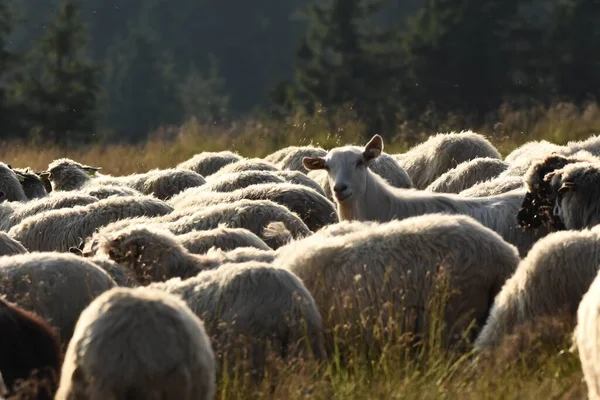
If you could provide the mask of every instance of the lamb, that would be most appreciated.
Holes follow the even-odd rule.
[[[299,216],[310,230],[314,231],[324,226],[338,221],[334,204],[323,196],[305,186],[284,183],[280,184],[266,184],[254,185],[228,193],[205,193],[201,188],[186,190],[172,199],[169,204],[179,211],[188,208],[196,208],[225,203],[230,203],[244,199],[255,200],[269,200],[282,205]]]
[[[309,171],[303,166],[302,161],[304,157],[324,157],[328,152],[322,148],[311,146],[303,146],[301,147],[296,147],[291,149],[286,155],[277,165],[282,170],[288,170],[297,171],[305,173]]]
[[[4,232],[0,232],[0,256],[9,256],[19,254],[24,254],[28,252],[26,248],[20,243],[9,236]]]
[[[500,177],[476,184],[471,187],[460,192],[459,195],[466,197],[482,197],[495,196],[515,190],[520,189],[524,187],[523,179],[520,177]]]
[[[10,396],[18,390],[19,385],[17,381],[35,381],[39,390],[37,399],[52,399],[57,389],[61,363],[61,355],[58,341],[51,329],[42,318],[0,297],[0,388],[3,380],[8,393],[4,393],[0,390],[0,397],[4,394]]]
[[[19,179],[27,199],[31,200],[41,198],[48,196],[45,183],[34,171],[29,168],[13,168],[13,171],[18,174]]]
[[[0,231],[7,231],[14,226],[18,224],[27,217],[34,216],[46,211],[72,207],[77,206],[83,206],[93,204],[99,200],[95,197],[73,193],[68,193],[60,194],[55,193],[44,198],[32,200],[26,203],[14,202],[5,202],[0,204]]]
[[[234,163],[243,159],[243,157],[236,153],[229,151],[221,151],[219,152],[203,152],[194,156],[190,159],[177,165],[176,169],[189,170],[195,172],[205,177],[207,177],[215,173],[225,166]]]
[[[253,375],[260,379],[270,349],[283,358],[303,355],[321,357],[323,348],[322,321],[312,296],[300,279],[288,270],[257,262],[249,262],[240,264],[226,264],[217,269],[203,271],[195,277],[184,280],[177,278],[164,282],[151,284],[149,288],[162,290],[180,296],[198,317],[202,319],[209,334],[214,339],[213,347],[220,360],[228,360],[228,364],[237,370],[241,368],[240,357],[248,356],[249,366]]]
[[[469,188],[478,183],[488,181],[496,177],[508,168],[508,164],[501,160],[493,158],[477,158],[467,162],[462,163],[443,174],[427,187],[426,190],[434,192],[453,193],[459,193]]]
[[[552,316],[565,311],[575,319],[579,302],[588,289],[597,274],[600,263],[600,231],[596,230],[552,232],[533,246],[526,258],[522,260],[514,274],[508,279],[495,299],[486,323],[474,344],[478,351],[490,350],[502,343],[503,338],[510,334],[521,324],[535,321],[537,317]]]
[[[73,338],[67,349],[56,400],[83,399],[123,399],[131,397],[151,399],[212,400],[216,391],[216,365],[214,353],[202,322],[183,301],[164,292],[142,288],[133,289],[115,288],[99,296],[83,311],[77,324]]]
[[[31,251],[68,251],[71,246],[78,246],[80,242],[93,234],[94,230],[111,222],[130,217],[141,216],[163,216],[174,210],[162,201],[149,196],[131,196],[110,198],[85,206],[79,206],[67,209],[52,210],[26,218],[9,230],[9,235],[20,242]]]
[[[254,170],[255,171],[277,171],[280,169],[275,165],[259,158],[252,158],[250,159],[242,159],[234,163],[229,164],[225,166],[211,176],[213,178],[224,174]]]
[[[371,171],[384,179],[389,184],[394,187],[403,188],[412,188],[413,186],[412,182],[407,173],[392,156],[382,153],[367,166]],[[319,170],[309,170],[308,177],[316,181],[323,189],[328,198],[332,201],[335,200],[330,186],[327,172]],[[352,148],[358,149],[360,147],[352,146]]]
[[[398,221],[364,224],[361,229],[341,235],[328,237],[316,235],[281,248],[273,264],[289,269],[301,279],[312,294],[329,331],[340,325],[354,325],[349,322],[357,318],[364,322],[363,331],[355,333],[366,339],[373,334],[373,326],[378,318],[394,320],[405,330],[419,335],[425,335],[429,330],[424,310],[428,297],[439,290],[433,287],[436,279],[447,275],[450,293],[456,293],[448,299],[445,314],[444,340],[446,345],[456,344],[473,319],[479,328],[484,324],[495,295],[520,261],[515,247],[503,241],[499,235],[478,223],[470,217],[458,215],[431,214]],[[339,341],[341,330],[336,333]],[[385,309],[385,316],[379,314]]]
[[[72,254],[66,253],[42,252],[0,257],[0,293],[7,294],[7,300],[16,304],[20,307],[37,314],[58,331],[58,337],[61,343],[67,343],[72,335],[73,329],[82,310],[98,295],[116,286],[115,282],[109,277],[107,273],[92,262]]]
[[[269,246],[259,237],[247,229],[239,228],[230,228],[222,224],[215,229],[204,231],[194,231],[181,235],[177,237],[178,241],[190,252],[196,254],[205,254],[210,248],[214,247],[226,251],[233,250],[239,247],[253,247],[260,250],[271,250]]]
[[[408,152],[394,156],[408,174],[415,188],[423,190],[440,176],[460,164],[478,158],[489,158],[502,159],[501,155],[497,150],[483,135],[468,131],[462,131],[458,133],[454,132],[430,136],[428,140],[411,148]]]
[[[546,230],[524,231],[518,227],[516,217],[525,195],[525,189],[512,191],[498,196],[475,198],[465,198],[464,196],[394,188],[368,169],[367,165],[381,154],[383,147],[383,140],[379,135],[375,135],[362,151],[354,147],[348,146],[331,150],[326,158],[306,158],[305,163],[308,169],[327,169],[330,181],[334,188],[339,218],[340,220],[385,221],[432,213],[444,213],[469,215],[487,227],[497,232],[508,242],[516,245],[521,254],[525,254],[535,241],[546,234]]]
[[[25,177],[18,173],[12,170],[10,166],[0,162],[0,189],[5,195],[5,200],[9,202],[26,202],[28,199],[25,193],[21,182],[25,181]]]
[[[599,298],[600,288],[600,280],[597,275],[590,286],[580,303],[577,312],[577,324],[573,334],[574,345],[572,350],[577,350],[588,391],[588,398],[591,400],[596,400],[600,399],[600,384],[599,357],[600,353],[599,340],[599,331],[598,324],[600,313],[600,302]]]
[[[153,195],[160,199],[165,200],[188,188],[200,186],[206,183],[205,179],[195,172],[175,169],[157,170],[152,170],[147,173],[116,177],[104,175],[98,176],[99,167],[85,166],[72,160],[64,158],[53,161],[48,168],[48,178],[52,181],[53,190],[78,190],[89,184],[98,185],[116,185],[129,187],[147,195]]]

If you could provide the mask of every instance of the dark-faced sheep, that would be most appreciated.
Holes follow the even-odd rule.
[[[215,357],[202,322],[183,301],[164,292],[143,288],[131,289],[117,288],[104,293],[92,302],[82,313],[66,353],[56,400],[89,399],[119,400],[133,397],[143,399],[212,400],[216,390]]]
[[[395,155],[396,159],[408,174],[415,188],[423,190],[444,173],[454,168],[460,164],[478,158],[490,158],[501,159],[501,155],[497,150],[483,135],[468,131],[463,131],[458,133],[453,132],[430,136],[428,140],[411,148],[407,153]]]
[[[7,395],[11,396],[17,392],[19,387],[19,381],[33,383],[37,390],[36,399],[52,399],[57,388],[60,374],[61,358],[60,346],[52,330],[42,318],[0,297],[0,374],[8,391]]]
[[[10,202],[26,202],[28,199],[25,193],[21,182],[25,182],[25,177],[15,171],[8,165],[0,162],[0,191],[4,193],[4,200]]]

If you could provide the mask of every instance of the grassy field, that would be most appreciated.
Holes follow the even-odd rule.
[[[435,339],[435,332],[426,343],[417,344],[402,337],[378,343],[379,353],[366,355],[358,350],[342,361],[335,357],[327,362],[293,361],[284,365],[275,359],[268,368],[265,379],[258,385],[242,373],[221,373],[218,398],[223,399],[376,399],[578,399],[586,397],[586,390],[576,352],[570,351],[573,320],[557,317],[538,321],[521,329],[507,340],[495,353],[483,358],[475,366],[472,354],[460,354],[443,349]],[[246,156],[263,156],[282,147],[312,143],[327,148],[349,143],[364,143],[374,132],[365,132],[363,126],[350,116],[341,114],[333,127],[318,116],[311,118],[299,115],[280,123],[243,122],[227,129],[200,125],[192,121],[177,129],[168,129],[154,133],[146,143],[139,145],[92,145],[75,149],[62,149],[51,146],[12,142],[0,145],[0,160],[15,166],[29,166],[43,171],[51,160],[61,157],[68,157],[90,165],[101,166],[104,173],[123,174],[173,166],[201,151],[235,150]],[[553,107],[519,111],[503,109],[484,126],[463,126],[450,120],[439,121],[438,132],[467,129],[486,134],[504,155],[526,141],[544,139],[561,144],[585,138],[600,131],[600,108],[594,103],[581,110],[570,104],[559,104]],[[401,152],[433,133],[418,122],[400,126],[397,135],[386,140],[386,151],[391,153]]]

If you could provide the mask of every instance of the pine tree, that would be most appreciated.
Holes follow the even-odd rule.
[[[13,24],[12,15],[9,4],[6,0],[0,0],[0,132],[5,136],[14,132],[14,113],[10,106],[7,96],[7,86],[14,72],[18,59],[18,55],[8,49],[9,39],[13,31]]]
[[[394,111],[389,106],[389,97],[394,95],[395,82],[394,77],[398,71],[393,61],[395,47],[392,40],[391,32],[374,32],[367,23],[383,7],[380,1],[352,0],[333,0],[327,3],[315,2],[305,9],[305,14],[309,23],[305,36],[302,40],[297,53],[298,63],[292,91],[284,84],[280,84],[273,93],[280,102],[288,102],[286,93],[292,95],[295,101],[303,106],[310,112],[314,112],[314,106],[320,104],[328,110],[334,111],[346,105],[352,105],[360,118],[364,120],[370,130],[380,132],[387,127],[388,132],[393,126]]]
[[[86,56],[86,48],[88,40],[86,27],[79,21],[79,2],[75,0],[67,0],[62,4],[54,21],[50,23],[44,36],[34,47],[28,58],[30,67],[18,77],[13,92],[26,116],[24,127],[30,131],[35,131],[42,139],[63,144],[72,144],[91,139],[96,130],[97,116],[97,102],[99,87],[97,82],[99,70]]]

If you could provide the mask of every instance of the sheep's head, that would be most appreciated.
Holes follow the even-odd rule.
[[[163,229],[134,226],[134,227],[102,236],[98,239],[96,255],[107,256],[120,265],[134,271],[139,282],[145,285],[157,281],[162,281],[164,276],[163,269],[180,262],[186,251],[170,232]]]
[[[554,229],[562,229],[560,221],[552,217],[552,210],[554,202],[554,194],[550,184],[543,178],[549,173],[566,165],[571,161],[565,157],[557,154],[551,154],[541,161],[531,166],[524,177],[528,189],[520,209],[517,217],[519,225],[526,229],[535,229],[544,226],[554,225]]]
[[[368,169],[369,164],[383,153],[383,140],[380,135],[375,135],[366,145],[364,149],[354,146],[347,146],[333,149],[324,157],[305,157],[303,160],[303,166],[309,170],[326,170],[328,173],[330,186],[332,187],[336,201],[341,204],[344,203],[349,203],[363,195],[366,189]]]
[[[64,158],[56,160],[49,164],[48,170],[41,173],[40,176],[43,179],[48,179],[52,184],[53,190],[74,190],[79,188],[94,176],[102,168],[96,167],[86,166],[69,159]]]
[[[581,162],[567,165],[563,168],[555,171],[546,175],[545,180],[551,187],[556,197],[553,209],[553,216],[560,220],[566,229],[571,230],[578,230],[590,228],[600,224],[600,182],[600,164],[594,163]]]

